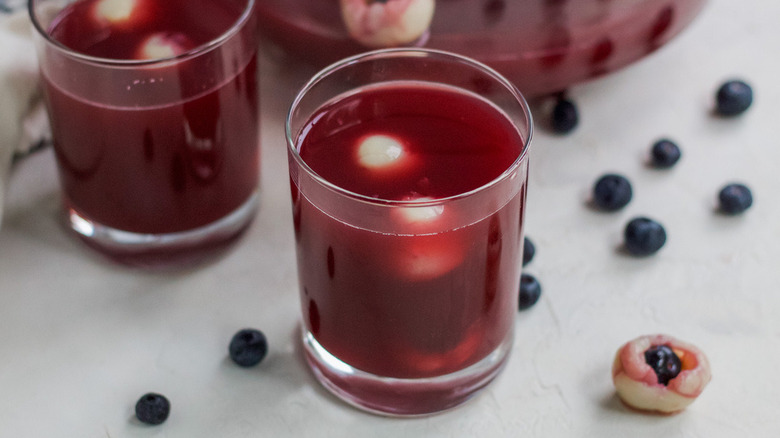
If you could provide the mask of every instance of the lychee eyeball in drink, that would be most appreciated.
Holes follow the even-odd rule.
[[[196,46],[185,34],[174,32],[159,32],[153,34],[146,38],[136,52],[136,59],[144,60],[159,59],[173,57],[182,54]]]
[[[148,0],[98,0],[92,4],[92,16],[97,22],[110,27],[126,26],[139,26],[153,15],[153,7]]]

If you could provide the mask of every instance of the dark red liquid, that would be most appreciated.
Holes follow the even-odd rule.
[[[514,82],[526,96],[559,91],[575,83],[616,70],[654,51],[678,34],[698,15],[707,0],[437,0],[429,34],[416,43],[432,48],[456,52],[486,63]],[[264,0],[259,6],[262,34],[301,60],[323,65],[367,49],[350,38],[343,23],[338,0]]]
[[[293,204],[304,320],[309,331],[326,350],[355,368],[381,376],[408,378],[436,376],[457,371],[479,361],[498,347],[510,331],[516,307],[521,255],[522,223],[525,188],[524,179],[516,182],[519,188],[506,204],[495,205],[472,223],[461,223],[461,218],[474,205],[465,204],[430,207],[433,217],[409,218],[400,206],[376,221],[398,221],[393,232],[379,232],[339,221],[326,214],[293,185]],[[299,148],[302,159],[317,173],[330,182],[355,193],[391,200],[430,198],[436,199],[461,194],[488,184],[512,166],[523,150],[523,139],[507,118],[491,105],[475,96],[444,89],[409,84],[367,89],[324,107],[313,116]],[[366,169],[359,159],[358,146],[365,137],[379,133],[395,137],[403,142],[405,158],[392,168]]]
[[[67,205],[86,218],[115,229],[139,233],[166,233],[194,229],[219,220],[245,203],[257,188],[259,167],[258,146],[258,105],[256,55],[237,48],[240,44],[226,45],[203,59],[187,59],[153,67],[99,69],[72,62],[60,71],[54,62],[42,68],[60,174]],[[176,50],[187,50],[212,40],[230,28],[243,12],[246,2],[221,0],[137,0],[138,9],[131,18],[115,23],[95,19],[96,1],[86,0],[74,3],[61,12],[50,28],[51,36],[78,53],[117,59],[138,59],[139,47],[153,34],[163,35],[177,45]]]
[[[102,58],[121,59],[136,59],[138,49],[150,35],[159,34],[170,37],[174,37],[174,41],[182,45],[184,50],[188,50],[215,39],[225,32],[236,22],[243,11],[246,3],[239,1],[201,0],[80,0],[63,9],[53,23],[49,31],[51,36],[59,42],[75,51]],[[132,11],[126,18],[109,18],[101,7],[101,3],[134,5]],[[122,7],[114,5],[114,9]]]

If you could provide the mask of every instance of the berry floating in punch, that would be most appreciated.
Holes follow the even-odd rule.
[[[633,195],[632,186],[626,177],[618,174],[605,174],[598,179],[594,185],[593,190],[593,203],[600,209],[606,211],[616,211],[626,206],[631,200]]]
[[[247,328],[241,330],[234,335],[229,345],[229,354],[232,360],[238,365],[242,367],[251,367],[260,363],[264,358],[268,351],[268,344],[265,335],[260,331],[255,329]]]
[[[729,117],[736,116],[745,112],[751,105],[753,101],[753,92],[752,87],[742,80],[731,80],[722,84],[718,90],[716,96],[716,112],[720,115]]]
[[[152,425],[159,425],[166,421],[170,413],[171,406],[169,400],[164,396],[160,394],[150,392],[142,396],[137,402],[135,406],[135,413],[138,420],[144,423]]]
[[[702,392],[711,379],[710,364],[705,354],[695,346],[667,335],[658,334],[639,337],[623,345],[616,353],[612,369],[612,378],[618,395],[622,402],[631,408],[641,411],[671,414],[680,412],[692,403]]]
[[[494,24],[500,21],[505,12],[506,8],[506,0],[487,0],[484,4],[482,8],[484,17],[486,22],[490,24]]]
[[[408,45],[423,37],[427,32],[433,17],[435,6],[435,0],[340,0],[342,19],[351,37],[361,44],[371,48],[394,47]]]

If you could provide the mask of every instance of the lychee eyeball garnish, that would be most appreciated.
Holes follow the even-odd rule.
[[[100,18],[104,19],[111,22],[119,22],[128,20],[131,16],[136,4],[136,0],[101,0],[96,3],[95,14]]]
[[[361,44],[372,48],[401,46],[411,43],[423,36],[428,29],[432,20],[435,7],[435,0],[340,0],[342,17],[348,32],[352,38]]]
[[[381,134],[374,134],[366,136],[361,139],[357,150],[358,156],[358,162],[365,167],[378,170],[388,168],[397,164],[404,160],[406,156],[404,147],[401,141],[393,136]]]
[[[665,414],[673,414],[682,411],[699,396],[711,379],[710,363],[704,353],[694,345],[679,340],[667,335],[658,334],[639,337],[623,345],[617,352],[612,369],[613,381],[619,398],[629,407],[637,410]]]
[[[413,281],[428,281],[444,275],[450,272],[462,263],[468,249],[462,242],[439,235],[431,235],[407,237],[405,244],[393,249],[392,253],[387,256],[392,263],[394,272]]]
[[[139,19],[144,15],[142,9],[142,0],[100,0],[94,4],[94,18],[100,22],[107,22],[112,25],[129,24]]]
[[[400,207],[396,210],[400,215],[403,221],[410,224],[417,224],[421,225],[428,224],[439,219],[444,212],[444,205],[439,204],[437,205],[424,205],[404,207]],[[410,201],[425,202],[434,200],[433,198],[425,197],[411,197],[404,200]]]
[[[184,35],[179,33],[159,32],[161,33],[155,33],[146,38],[139,48],[136,55],[136,59],[147,60],[162,59],[177,56],[195,47],[191,40]]]

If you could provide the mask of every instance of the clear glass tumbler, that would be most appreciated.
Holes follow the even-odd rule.
[[[30,0],[29,11],[36,31],[36,43],[45,98],[50,118],[68,228],[89,245],[121,261],[147,265],[182,261],[235,240],[252,220],[258,200],[259,172],[259,97],[257,81],[257,57],[258,47],[255,0],[203,0],[196,2],[148,0]],[[197,14],[186,13],[197,8]]]
[[[510,82],[485,65],[456,54],[424,49],[388,49],[365,53],[339,62],[316,74],[301,90],[289,110],[286,128],[302,318],[302,336],[306,359],[318,380],[343,400],[369,412],[401,416],[426,415],[462,404],[492,380],[504,365],[512,345],[522,259],[523,225],[532,119],[524,98]]]

